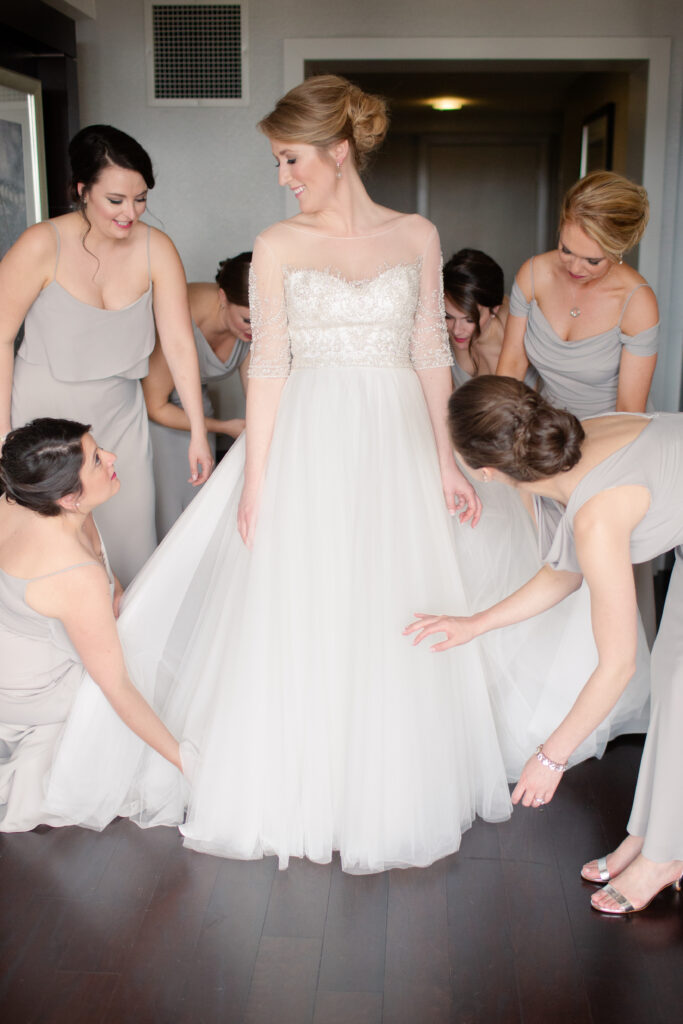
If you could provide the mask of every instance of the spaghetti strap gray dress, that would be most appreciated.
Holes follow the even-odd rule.
[[[38,613],[27,604],[25,594],[29,583],[98,562],[88,561],[33,579],[18,578],[0,570],[0,662],[3,668],[0,683],[0,832],[28,831],[39,824],[57,825],[66,823],[60,816],[48,812],[44,805],[44,779],[50,767],[54,751],[75,696],[86,672],[61,622]],[[105,567],[111,579],[110,569],[103,549]]]
[[[140,381],[148,372],[148,360],[155,343],[151,278],[146,292],[130,305],[118,310],[100,309],[76,299],[57,280],[60,249],[59,233],[52,223],[58,241],[54,277],[40,293],[26,315],[24,339],[15,360],[11,421],[14,428],[41,416],[64,417],[91,424],[96,443],[117,455],[116,471],[121,481],[121,491],[95,512],[95,519],[105,541],[114,571],[125,588],[156,547],[152,454],[147,416]]]
[[[588,338],[570,342],[560,338],[546,319],[535,297],[533,258],[530,262],[532,290],[532,299],[528,301],[515,279],[511,292],[510,301],[510,315],[528,318],[524,341],[527,358],[541,378],[543,395],[554,406],[566,408],[580,418],[615,412],[620,362],[623,349],[638,356],[649,356],[657,353],[658,324],[633,336],[622,334],[621,325],[630,300],[635,292],[646,285],[641,282],[627,297],[618,322],[613,328]]]
[[[156,528],[159,541],[163,538],[199,491],[188,482],[189,471],[187,459],[189,432],[167,427],[150,420],[156,502]],[[240,339],[237,340],[226,362],[220,360],[197,325],[193,321],[192,326],[199,362],[204,414],[210,417],[215,415],[207,385],[228,377],[235,373],[249,354],[250,344]],[[216,454],[216,435],[210,432],[207,437],[215,460]],[[175,405],[181,407],[180,399],[175,388],[168,399]]]
[[[660,627],[652,652],[651,669],[651,716],[628,831],[635,836],[645,837],[643,855],[656,862],[683,859],[683,797],[681,789],[683,774],[683,414],[660,413],[650,417],[650,422],[635,440],[614,453],[587,473],[574,491],[566,508],[548,499],[536,499],[543,560],[554,568],[581,572],[576,555],[573,533],[574,518],[579,509],[597,493],[616,487],[637,485],[646,487],[650,494],[650,508],[631,534],[631,559],[638,564],[676,547],[676,558]]]

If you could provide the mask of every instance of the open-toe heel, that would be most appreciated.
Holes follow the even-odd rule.
[[[683,884],[683,874],[679,878],[662,886],[646,903],[639,907],[635,907],[628,899],[611,884],[607,884],[600,892],[605,892],[617,904],[617,908],[612,908],[596,905],[591,897],[591,905],[593,909],[601,913],[611,915],[625,915],[639,912],[646,909],[660,893],[671,886],[675,891],[680,892]]]
[[[581,878],[586,881],[592,884],[601,885],[609,881],[612,877],[607,867],[607,855],[596,859],[597,870],[599,874],[599,878],[594,878],[590,877],[584,873],[584,870],[581,871]]]

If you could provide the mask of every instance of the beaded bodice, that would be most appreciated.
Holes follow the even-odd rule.
[[[343,239],[347,250],[337,251],[335,264],[317,266],[279,263],[277,252],[261,239],[255,247],[250,292],[251,319],[254,342],[249,376],[283,377],[296,370],[320,367],[366,367],[427,369],[452,363],[445,326],[442,293],[440,285],[440,252],[435,228],[417,217],[415,244],[394,254],[394,259],[368,266],[368,243],[375,239]],[[333,254],[325,237],[319,246],[309,233],[305,256],[311,264]]]
[[[285,295],[293,370],[311,366],[360,366],[409,367],[411,335],[418,297],[419,265],[407,266],[400,264],[382,271],[372,280],[350,282],[331,272],[304,269],[284,271]]]

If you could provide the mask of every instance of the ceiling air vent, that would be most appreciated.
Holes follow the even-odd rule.
[[[220,3],[203,0],[168,0],[161,2],[147,1],[145,7],[146,20],[148,99],[151,105],[182,106],[244,105],[248,103],[246,2]]]

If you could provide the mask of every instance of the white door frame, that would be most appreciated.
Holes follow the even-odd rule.
[[[403,60],[412,62],[422,60],[525,60],[644,60],[648,62],[648,80],[643,169],[643,183],[649,194],[651,211],[648,229],[640,246],[639,268],[657,294],[659,278],[660,242],[662,225],[666,138],[666,123],[670,70],[670,38],[604,37],[504,38],[488,37],[428,38],[407,38],[300,38],[284,40],[284,85],[286,90],[303,81],[306,60]],[[296,205],[288,195],[288,216],[296,211]]]

